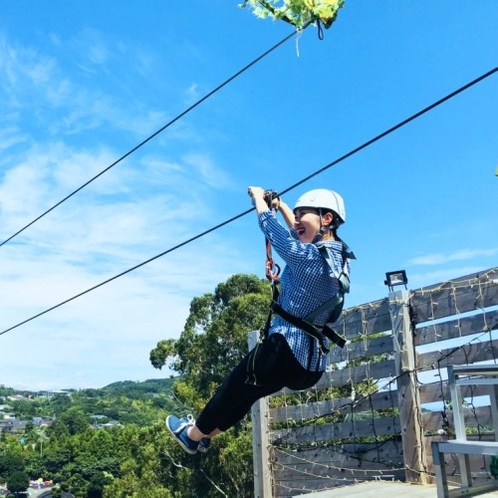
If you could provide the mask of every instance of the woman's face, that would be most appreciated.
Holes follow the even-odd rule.
[[[297,208],[294,213],[295,219],[294,226],[300,241],[304,243],[311,243],[321,227],[321,221],[317,209],[302,207],[304,208]]]

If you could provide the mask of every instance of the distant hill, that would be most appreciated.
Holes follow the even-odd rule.
[[[99,389],[92,388],[75,390],[69,389],[47,396],[47,392],[16,391],[15,389],[0,386],[0,405],[5,403],[18,420],[31,420],[35,416],[48,417],[56,419],[70,409],[79,411],[89,417],[99,417],[100,422],[114,421],[123,424],[137,424],[144,425],[151,424],[155,421],[163,419],[166,414],[179,410],[179,402],[174,394],[172,387],[177,378],[151,379],[144,381],[118,381]],[[14,399],[19,395],[19,399]]]
[[[133,381],[120,381],[112,383],[100,389],[102,392],[114,395],[121,395],[125,394],[127,397],[134,398],[134,397],[141,398],[145,395],[156,394],[161,394],[165,392],[170,391],[173,384],[178,377],[174,378],[158,379],[151,379],[139,382]]]
[[[134,381],[128,380],[115,382],[101,388],[84,388],[79,390],[83,392],[91,392],[100,391],[104,394],[123,395],[133,398],[135,394],[137,398],[141,398],[147,394],[159,394],[170,390],[173,384],[178,377],[173,378],[169,378],[151,379],[143,381]],[[27,389],[20,390],[0,385],[0,396],[8,396],[21,395],[25,396],[36,395],[46,391],[25,390]],[[78,389],[67,389],[63,392],[73,393]]]

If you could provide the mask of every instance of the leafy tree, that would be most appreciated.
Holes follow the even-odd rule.
[[[87,498],[103,498],[103,490],[105,486],[112,483],[112,478],[104,473],[100,472],[93,476],[88,487],[87,492]]]
[[[94,455],[98,460],[102,460],[106,458],[112,457],[114,454],[114,445],[112,435],[108,431],[104,430],[96,430],[92,435],[88,445],[87,451]]]
[[[29,486],[29,477],[25,472],[20,470],[16,470],[10,474],[7,480],[7,486],[10,491],[16,494],[16,497],[19,492],[26,491]]]
[[[0,475],[7,479],[11,475],[17,471],[24,470],[25,466],[23,457],[21,455],[14,453],[10,451],[6,451],[5,453],[0,455]]]
[[[56,486],[51,489],[52,497],[53,498],[61,498],[62,494],[62,490],[60,486]]]
[[[55,421],[54,425],[55,429],[59,425],[66,427],[69,434],[73,435],[84,432],[88,430],[90,426],[90,420],[89,416],[85,414],[81,408],[75,406],[68,409],[60,415],[58,419]]]
[[[54,414],[57,416],[62,413],[66,411],[71,405],[71,397],[66,394],[58,394],[52,399],[50,404]]]
[[[247,336],[250,331],[259,329],[264,325],[268,310],[271,294],[269,283],[252,275],[237,274],[229,278],[227,282],[218,284],[213,295],[209,293],[193,299],[190,306],[190,312],[180,338],[176,340],[170,339],[159,342],[156,348],[151,351],[150,358],[154,367],[159,368],[166,364],[182,376],[186,384],[193,387],[197,395],[208,398],[214,389],[247,352]]]
[[[12,408],[18,418],[23,419],[30,419],[37,416],[39,408],[39,403],[33,400],[21,400],[17,401],[13,401]]]
[[[37,451],[27,451],[25,457],[25,471],[31,478],[36,479],[48,475],[48,471],[44,463],[42,455]]]
[[[266,321],[271,297],[270,283],[253,275],[236,274],[217,286],[214,292],[192,299],[190,313],[179,339],[161,341],[149,356],[154,367],[160,368],[165,364],[180,374],[173,387],[175,393],[184,404],[198,411],[231,370],[247,352],[248,333],[261,328]],[[173,479],[169,479],[171,490],[180,496],[188,490],[195,496],[219,496],[219,491],[206,480],[203,468],[209,468],[210,480],[225,483],[223,491],[229,496],[248,497],[253,495],[252,449],[249,416],[247,420],[214,440],[209,456],[201,469],[199,461],[185,460],[185,466],[180,464],[186,457],[174,441],[167,441],[165,454],[171,455],[177,465],[170,467]]]
[[[244,0],[242,7],[250,6],[254,11],[255,15],[262,18],[266,18],[281,19],[299,28],[304,27],[307,23],[321,21],[328,28],[335,20],[339,9],[344,6],[344,0]]]

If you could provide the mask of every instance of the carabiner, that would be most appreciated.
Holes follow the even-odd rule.
[[[265,265],[267,279],[271,282],[277,282],[278,284],[280,271],[281,270],[280,266],[271,259],[268,259]]]

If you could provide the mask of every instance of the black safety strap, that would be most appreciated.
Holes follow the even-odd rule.
[[[272,282],[272,302],[263,333],[265,337],[268,335],[269,328],[271,324],[272,313],[275,313],[288,322],[302,330],[318,341],[320,349],[323,354],[327,354],[330,350],[326,345],[325,338],[327,338],[340,347],[343,348],[346,343],[345,339],[332,329],[332,325],[339,317],[342,312],[344,301],[344,294],[350,291],[350,282],[347,270],[347,259],[355,259],[354,255],[343,242],[343,254],[344,264],[341,273],[337,272],[333,258],[330,252],[326,246],[320,246],[319,251],[331,269],[339,284],[339,290],[336,295],[329,299],[318,308],[303,318],[298,317],[284,310],[277,302],[278,294],[278,289],[276,282]],[[329,309],[330,313],[326,324],[322,327],[317,326],[312,323],[315,318]]]
[[[338,334],[331,328],[331,324],[327,323],[323,328],[314,325],[301,318],[297,317],[283,309],[277,302],[273,301],[271,304],[271,310],[285,320],[295,326],[299,328],[317,340],[323,354],[327,354],[330,350],[326,345],[325,338],[327,338],[340,347],[342,348],[346,345],[346,340]]]

